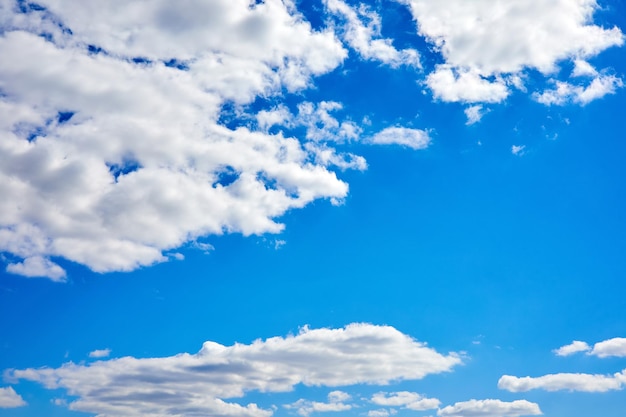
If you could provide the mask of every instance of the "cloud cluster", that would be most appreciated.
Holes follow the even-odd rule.
[[[568,356],[580,352],[587,352],[587,354],[602,358],[611,357],[626,357],[626,338],[617,337],[617,338],[608,339],[600,342],[595,343],[593,347],[582,341],[574,341],[570,344],[566,345],[554,350],[554,353],[560,356]]]
[[[626,369],[611,375],[606,375],[579,373],[565,373],[549,374],[537,377],[519,377],[508,375],[503,375],[498,382],[498,388],[514,392],[524,392],[536,389],[542,389],[548,391],[558,391],[562,390],[586,392],[605,392],[615,390],[622,390],[626,385]],[[612,357],[626,357],[626,338],[617,337],[596,343],[592,348],[588,343],[581,341],[575,341],[552,351],[558,356],[569,356],[583,351],[588,355],[601,358]]]
[[[28,380],[40,383],[49,389],[65,389],[69,395],[79,397],[68,406],[73,410],[95,413],[102,417],[114,416],[121,417],[175,415],[221,415],[266,417],[272,413],[253,404],[242,405],[223,400],[242,397],[249,391],[270,392],[291,391],[297,384],[334,387],[358,384],[386,384],[392,381],[421,379],[428,375],[449,371],[462,362],[456,354],[443,355],[391,327],[366,324],[353,324],[341,329],[303,329],[298,335],[258,340],[249,345],[237,344],[228,347],[212,342],[206,342],[197,354],[180,354],[172,357],[140,359],[129,357],[98,361],[87,365],[68,363],[59,368],[44,368],[7,371],[6,376],[9,380]],[[328,403],[301,402],[294,405],[306,414],[315,411],[347,407],[345,394],[337,392],[331,394]]]
[[[460,0],[398,0],[408,5],[417,23],[419,34],[425,37],[437,47],[445,60],[426,78],[426,84],[439,100],[457,102],[501,102],[511,93],[511,87],[521,87],[520,81],[527,70],[536,70],[548,77],[552,77],[557,71],[559,64],[564,61],[578,62],[578,67],[588,65],[587,60],[609,47],[623,45],[625,35],[616,27],[607,29],[593,24],[593,15],[598,6],[595,0],[560,0],[547,2],[540,0],[511,0],[495,4],[489,0],[468,1]],[[557,90],[536,95],[537,100],[546,104],[564,104],[570,101],[583,104],[612,92],[623,84],[620,79],[587,71],[586,75],[591,77],[591,82],[585,87],[557,81]],[[579,69],[572,76],[582,75]]]
[[[26,405],[26,403],[20,395],[16,393],[12,387],[8,387],[4,388],[0,388],[0,408],[14,408],[21,407]]]
[[[271,94],[283,88],[298,89],[309,85],[310,77],[333,70],[347,53],[331,31],[313,31],[288,1],[269,0],[250,8],[249,2],[185,0],[184,4],[156,1],[147,3],[45,0],[37,6],[5,0],[0,5],[0,55],[13,57],[0,63],[0,190],[4,197],[0,203],[0,250],[17,258],[6,270],[26,276],[44,276],[61,282],[66,272],[49,258],[63,257],[99,272],[130,270],[167,259],[163,252],[203,235],[237,231],[246,235],[281,231],[283,226],[273,220],[289,209],[302,207],[316,198],[344,198],[349,187],[295,139],[241,128],[230,129],[218,123],[222,106],[227,102],[248,103],[260,94]]]
[[[331,412],[346,411],[352,409],[352,405],[344,403],[352,398],[350,395],[341,391],[333,391],[328,394],[328,402],[322,402],[310,401],[303,399],[301,399],[291,404],[285,405],[285,408],[290,409],[295,409],[300,416],[307,417],[314,412],[318,413]]]
[[[370,7],[337,0],[323,0],[328,26],[314,29],[291,0],[214,0],[150,1],[42,0],[36,3],[13,0],[0,0],[0,55],[12,58],[0,61],[0,194],[0,252],[8,255],[7,271],[29,277],[44,276],[56,281],[66,281],[66,273],[56,259],[63,258],[86,266],[97,272],[127,271],[178,257],[172,250],[208,235],[228,233],[257,234],[281,232],[280,215],[320,198],[339,203],[348,193],[348,185],[337,177],[335,170],[367,168],[363,157],[338,150],[336,145],[357,142],[425,149],[430,143],[430,131],[397,126],[366,134],[357,121],[334,116],[343,106],[336,101],[302,102],[290,109],[272,99],[313,86],[314,78],[334,71],[347,59],[349,47],[362,57],[393,67],[410,66],[422,77],[418,50],[395,48],[393,39],[382,37],[382,17]],[[444,59],[423,80],[438,100],[468,103],[495,103],[505,100],[514,88],[523,90],[528,70],[537,70],[549,78],[552,86],[531,96],[547,105],[584,104],[620,89],[624,82],[606,69],[595,69],[588,60],[607,48],[623,44],[623,33],[617,28],[602,28],[592,23],[596,0],[557,1],[511,0],[505,2],[449,0],[397,0],[407,6],[417,22],[418,33],[434,45]],[[485,112],[479,104],[466,108],[468,124],[477,123]],[[567,80],[558,79],[555,70],[564,60],[574,66]],[[246,112],[235,124],[225,123],[224,116],[231,107]],[[273,126],[305,129],[301,138],[291,137]],[[255,108],[258,98],[269,98],[275,108]]]

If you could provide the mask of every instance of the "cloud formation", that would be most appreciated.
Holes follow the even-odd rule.
[[[383,406],[402,407],[412,410],[418,411],[438,408],[440,404],[439,400],[435,398],[426,398],[417,393],[405,391],[390,393],[380,392],[373,395],[371,399],[372,403]]]
[[[445,407],[439,410],[437,414],[441,417],[513,417],[535,415],[543,414],[537,404],[524,400],[519,400],[508,402],[493,399],[477,400],[473,400],[455,403],[454,405]]]
[[[593,348],[585,342],[581,341],[574,341],[570,344],[554,350],[554,353],[560,356],[568,356],[578,352],[587,352],[588,355],[596,356],[601,358],[612,357],[626,357],[626,338],[617,337],[617,338],[608,339],[594,344]]]
[[[498,388],[513,392],[524,392],[536,389],[542,389],[548,391],[559,391],[564,390],[568,391],[591,392],[604,392],[614,390],[621,390],[626,382],[626,370],[612,375],[605,375],[574,373],[566,373],[550,374],[538,377],[518,377],[507,375],[502,376],[498,382]]]
[[[383,145],[396,144],[417,150],[426,148],[430,145],[431,139],[428,131],[417,129],[398,127],[389,127],[379,132],[367,140],[368,143]]]
[[[0,408],[14,408],[21,407],[27,405],[21,396],[15,392],[15,390],[11,387],[4,388],[0,388]]]
[[[346,411],[352,409],[352,405],[344,403],[352,398],[351,396],[344,392],[340,391],[333,391],[328,394],[328,402],[322,402],[310,401],[303,399],[301,399],[291,404],[284,406],[288,409],[295,409],[300,416],[307,417],[312,413],[318,413],[331,412]]]
[[[449,371],[462,362],[456,354],[443,355],[391,327],[366,324],[353,324],[341,329],[303,329],[295,336],[269,338],[264,341],[258,340],[249,345],[237,344],[228,347],[212,342],[206,342],[197,354],[180,354],[172,357],[139,359],[131,357],[98,361],[87,365],[68,363],[59,368],[44,368],[7,371],[6,376],[11,380],[28,380],[40,383],[49,389],[65,389],[69,395],[79,397],[68,406],[73,410],[96,413],[102,417],[111,416],[122,417],[174,415],[227,415],[265,417],[271,415],[271,410],[260,409],[256,404],[241,405],[223,400],[242,397],[249,391],[270,392],[288,392],[298,384],[333,387],[361,384],[386,384],[392,381],[421,379],[428,375]],[[327,408],[344,407],[347,397],[332,392]],[[320,409],[321,405],[303,401],[299,406],[307,413]]]
[[[624,36],[618,27],[606,29],[593,24],[593,15],[598,6],[595,0],[562,0],[547,2],[540,0],[512,0],[495,4],[491,0],[468,1],[460,0],[398,0],[408,5],[417,23],[418,32],[436,46],[441,53],[445,62],[437,67],[427,78],[426,83],[436,98],[444,101],[477,102],[500,102],[510,94],[510,85],[519,85],[519,75],[528,70],[536,70],[547,76],[555,72],[562,61],[578,62],[594,56],[610,47],[623,45]],[[545,104],[565,104],[568,99],[582,105],[609,93],[619,86],[616,78],[597,78],[587,87],[561,87],[561,92],[538,95],[538,100]]]
[[[96,272],[126,271],[166,260],[165,252],[204,235],[238,231],[244,235],[280,232],[284,226],[273,220],[292,208],[299,208],[318,198],[342,199],[349,187],[324,165],[333,161],[316,158],[297,139],[251,130],[245,127],[229,129],[218,122],[226,101],[244,105],[258,96],[305,88],[313,77],[333,70],[346,57],[346,51],[331,30],[314,31],[289,2],[269,0],[251,7],[248,1],[215,1],[185,0],[183,4],[157,0],[149,3],[45,0],[37,6],[5,0],[0,5],[0,55],[13,57],[0,63],[0,191],[4,197],[0,203],[0,250],[14,257],[7,271],[28,276],[44,276],[62,282],[66,272],[50,258],[61,257],[87,266]]]
[[[104,358],[109,356],[111,352],[111,350],[107,348],[108,349],[105,349],[95,350],[89,353],[89,357],[92,358]]]
[[[357,8],[352,7],[340,0],[324,0],[325,5],[330,13],[342,19],[344,23],[341,27],[342,35],[348,45],[360,54],[364,59],[379,61],[392,67],[404,65],[420,68],[420,56],[417,50],[409,48],[410,49],[397,50],[392,43],[392,39],[380,38],[382,22],[380,16],[363,3]]]
[[[343,104],[330,100],[286,104],[285,95],[313,87],[315,78],[339,69],[352,48],[360,58],[377,61],[394,68],[407,65],[438,101],[478,103],[466,109],[468,124],[477,123],[484,113],[479,103],[501,103],[516,89],[523,91],[527,71],[536,70],[548,79],[549,87],[531,94],[536,101],[548,105],[585,104],[623,88],[623,80],[605,68],[594,68],[588,60],[609,47],[622,45],[625,37],[618,28],[603,28],[593,23],[596,0],[565,1],[513,0],[505,2],[449,0],[397,0],[406,5],[417,23],[417,32],[433,45],[443,59],[424,75],[417,49],[397,49],[392,38],[383,36],[381,15],[370,7],[337,0],[324,0],[325,22],[314,29],[292,0],[213,0],[152,1],[148,2],[45,0],[34,3],[12,0],[0,0],[0,55],[13,57],[0,63],[0,192],[5,198],[0,203],[0,252],[7,254],[8,272],[29,277],[46,277],[59,282],[67,280],[60,258],[81,264],[97,272],[128,271],[171,259],[171,251],[205,236],[232,233],[247,235],[281,232],[285,227],[278,219],[289,210],[303,207],[320,198],[339,203],[348,194],[348,186],[334,171],[368,168],[364,158],[336,147],[356,142],[424,149],[430,144],[430,131],[397,126],[366,133],[358,121],[336,117]],[[557,68],[564,63],[573,67],[567,80],[558,78]],[[290,137],[275,126],[305,130],[301,137]],[[225,123],[225,116],[233,107],[237,123]],[[259,109],[258,99],[272,103]]]

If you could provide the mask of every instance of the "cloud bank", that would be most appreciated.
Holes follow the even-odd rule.
[[[462,362],[456,354],[441,354],[391,327],[366,324],[353,324],[341,329],[303,329],[298,335],[258,340],[249,345],[237,344],[228,347],[212,342],[206,342],[197,354],[180,354],[172,357],[139,359],[130,357],[98,361],[87,365],[68,363],[59,368],[44,368],[7,371],[5,376],[10,380],[28,380],[37,382],[49,389],[65,389],[69,395],[79,397],[68,406],[73,410],[95,413],[102,417],[121,417],[179,415],[269,416],[273,411],[259,408],[256,404],[242,405],[224,400],[244,397],[248,391],[271,392],[291,391],[297,385],[336,387],[358,384],[386,384],[393,381],[422,379],[428,375],[449,371]],[[292,406],[300,410],[302,416],[318,410],[347,409],[347,397],[340,392],[330,394],[328,403],[299,402]]]

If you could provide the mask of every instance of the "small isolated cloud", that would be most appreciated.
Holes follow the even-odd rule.
[[[514,145],[511,147],[511,151],[513,155],[521,156],[524,155],[525,152],[524,151],[526,147],[525,145]]]
[[[368,411],[367,416],[370,417],[388,417],[397,414],[397,411],[394,409],[378,409],[376,410],[372,410]]]
[[[536,415],[542,414],[538,404],[523,400],[518,400],[510,402],[506,402],[494,399],[474,400],[456,403],[451,406],[447,406],[439,410],[437,414],[441,417],[514,417]]]
[[[585,342],[579,341],[573,341],[571,344],[563,346],[552,351],[558,356],[568,356],[578,352],[583,352],[588,351],[592,348]]]
[[[538,377],[518,377],[507,375],[502,376],[498,382],[498,388],[513,392],[524,392],[536,389],[540,389],[548,391],[559,391],[564,390],[568,391],[591,392],[603,392],[615,390],[621,390],[626,382],[626,370],[612,375],[605,375],[574,373],[566,373],[550,374]]]
[[[479,105],[475,105],[465,108],[464,112],[467,118],[466,125],[472,125],[479,122],[482,118],[489,110],[484,109],[482,105],[478,104]]]
[[[313,413],[331,412],[346,411],[352,409],[352,405],[343,403],[348,401],[352,398],[349,394],[341,391],[334,391],[328,394],[328,402],[318,402],[301,399],[291,404],[285,406],[285,408],[297,410],[298,414],[304,417],[307,417]]]
[[[66,274],[65,270],[55,263],[44,257],[40,256],[33,256],[31,257],[25,258],[23,262],[13,263],[7,265],[6,270],[7,272],[28,277],[48,278],[56,282],[65,282],[66,278]]]
[[[16,393],[12,387],[8,387],[4,388],[0,388],[0,408],[14,408],[21,407],[27,405],[27,404],[20,395]]]
[[[408,49],[398,50],[393,47],[391,39],[380,38],[381,32],[381,19],[379,15],[362,3],[358,9],[352,7],[340,0],[323,0],[329,12],[343,20],[343,24],[341,28],[342,36],[349,46],[359,53],[364,59],[379,61],[392,67],[397,67],[401,65],[420,67],[420,54],[414,49]]]
[[[105,348],[107,349],[95,350],[89,353],[89,357],[92,358],[104,358],[109,356],[111,352],[111,349]]]
[[[590,354],[601,358],[612,357],[610,356],[619,357],[626,357],[626,338],[612,338],[595,344]]]
[[[379,132],[367,140],[368,144],[389,145],[394,144],[408,147],[416,150],[425,149],[430,145],[431,139],[428,131],[416,129],[397,127],[389,127]]]
[[[299,334],[256,341],[248,345],[240,344],[225,346],[208,341],[197,354],[184,353],[169,357],[140,359],[131,357],[103,360],[85,364],[68,363],[58,368],[37,368],[7,371],[6,376],[12,380],[28,380],[36,382],[51,390],[62,389],[77,399],[68,406],[73,410],[96,414],[153,417],[165,415],[206,415],[266,417],[273,413],[269,410],[260,409],[255,403],[242,405],[225,400],[244,397],[246,392],[283,392],[292,390],[297,385],[335,387],[359,384],[387,384],[392,381],[421,379],[431,374],[447,372],[462,361],[456,353],[442,354],[391,327],[366,324],[352,324],[341,329],[315,329],[303,328]],[[309,412],[348,409],[347,394],[335,390],[330,394],[328,403],[316,403],[305,400],[290,406]]]
[[[409,409],[418,411],[438,408],[440,404],[439,400],[435,398],[426,398],[417,393],[405,391],[390,393],[380,392],[373,395],[371,402],[378,405],[384,406],[403,407]]]

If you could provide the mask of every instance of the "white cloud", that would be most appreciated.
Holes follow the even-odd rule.
[[[16,12],[10,5],[0,10],[3,33],[0,37],[0,56],[11,56],[12,60],[0,60],[0,192],[4,197],[0,203],[0,250],[22,259],[7,268],[10,272],[62,280],[66,273],[49,259],[56,255],[87,266],[96,272],[126,271],[169,259],[163,253],[206,235],[237,231],[245,235],[280,232],[284,226],[274,220],[290,209],[303,207],[319,197],[336,201],[345,197],[349,188],[325,164],[323,157],[311,162],[312,156],[298,139],[240,128],[230,129],[218,124],[223,105],[227,100],[244,106],[260,95],[278,94],[283,88],[294,90],[311,85],[311,77],[331,71],[341,63],[347,53],[331,30],[314,31],[289,1],[269,0],[250,8],[249,2],[185,0],[176,4],[163,0],[149,2],[41,0],[47,11]],[[337,129],[344,139],[358,136],[357,126],[346,122]],[[258,121],[261,128],[277,121],[268,115]],[[50,33],[46,40],[40,32]]]
[[[524,392],[535,389],[542,389],[548,391],[558,391],[562,390],[588,392],[604,392],[614,390],[621,390],[626,382],[626,370],[612,375],[582,374],[584,373],[568,373],[550,374],[538,377],[518,377],[507,375],[502,376],[498,382],[498,388],[514,392]]]
[[[537,404],[524,400],[518,400],[510,402],[505,402],[493,399],[487,399],[485,400],[472,400],[464,402],[458,402],[451,406],[447,406],[439,410],[437,414],[441,417],[513,417],[533,415],[538,415],[543,414]]]
[[[546,105],[563,105],[571,103],[575,103],[583,106],[597,99],[599,99],[609,94],[614,94],[617,88],[621,88],[624,85],[622,80],[612,75],[599,75],[592,80],[588,85],[576,85],[568,82],[554,81],[556,86],[554,89],[546,90],[541,93],[535,93],[534,98],[539,102]]]
[[[595,56],[607,48],[624,44],[624,36],[617,27],[606,29],[593,24],[593,15],[598,6],[595,0],[560,0],[547,2],[542,0],[511,0],[495,4],[490,0],[480,0],[468,2],[464,0],[397,0],[408,5],[417,23],[419,33],[435,45],[442,54],[445,64],[438,67],[427,79],[427,83],[437,98],[446,101],[477,102],[500,102],[509,94],[508,88],[502,80],[489,81],[483,77],[512,75],[511,82],[516,86],[519,75],[529,69],[535,69],[545,74],[555,72],[560,61],[568,60],[576,61]]]
[[[503,79],[497,77],[493,80],[488,80],[478,72],[474,70],[459,70],[447,65],[438,65],[435,71],[431,73],[427,76],[426,83],[433,92],[435,98],[444,101],[470,103],[481,102],[496,103],[501,102],[508,97],[509,91]]]
[[[571,76],[575,77],[588,76],[596,76],[598,73],[596,69],[590,64],[588,62],[581,59],[576,59],[574,62],[574,68],[572,72]]]
[[[12,387],[8,387],[4,388],[0,388],[0,408],[15,408],[27,405],[26,403],[20,395],[16,393]]]
[[[7,265],[6,270],[11,273],[28,277],[41,277],[48,278],[56,282],[65,282],[66,278],[66,272],[57,264],[47,259],[40,256],[31,256],[26,258],[25,258],[23,262],[13,263]]]
[[[104,358],[109,356],[111,352],[111,349],[106,348],[106,349],[95,350],[89,353],[89,357],[92,358]]]
[[[571,344],[563,346],[557,349],[553,350],[554,353],[559,356],[568,356],[578,352],[588,351],[592,348],[586,343],[581,341],[573,341]]]
[[[364,59],[376,60],[396,68],[401,65],[420,67],[420,54],[414,49],[397,50],[393,47],[391,39],[380,38],[381,26],[381,19],[379,15],[370,9],[367,5],[361,4],[358,9],[351,7],[341,0],[323,0],[330,13],[343,18],[344,22],[343,28],[343,37],[350,47],[357,51]]]
[[[397,414],[397,411],[394,409],[379,409],[375,410],[372,410],[368,411],[367,416],[370,417],[388,417],[388,416]]]
[[[303,329],[295,336],[269,338],[264,341],[258,340],[249,345],[237,344],[229,347],[208,341],[197,354],[180,354],[172,357],[139,359],[131,357],[98,361],[87,365],[68,363],[59,368],[44,368],[8,371],[5,376],[12,380],[24,379],[41,383],[48,389],[63,389],[78,399],[70,404],[71,409],[85,412],[128,417],[184,414],[256,416],[269,416],[272,411],[259,409],[255,404],[243,406],[223,400],[244,396],[247,391],[274,392],[291,391],[297,384],[334,387],[358,384],[385,384],[391,381],[420,379],[430,374],[449,371],[462,360],[455,354],[443,355],[391,327],[366,324],[353,324],[341,329]],[[347,396],[332,392],[330,398],[340,404]]]
[[[524,151],[526,147],[525,145],[512,145],[511,149],[511,153],[514,155],[520,156],[524,155],[525,152]]]
[[[339,142],[357,140],[362,132],[361,128],[355,123],[351,121],[345,121],[339,122],[331,113],[341,110],[343,107],[341,103],[330,101],[323,101],[317,104],[305,102],[298,105],[298,114],[293,119],[292,123],[298,125],[306,127],[306,138],[315,141],[330,141]]]
[[[626,357],[626,338],[612,338],[595,344],[590,354],[602,358],[614,356],[617,357]]]
[[[435,398],[426,398],[414,392],[402,391],[391,393],[381,392],[374,394],[371,400],[374,404],[384,406],[405,407],[405,408],[418,411],[438,408],[440,404],[439,400]]]
[[[382,145],[386,145],[395,144],[405,146],[416,150],[425,149],[430,145],[431,139],[428,131],[416,129],[397,127],[390,127],[382,130],[367,140],[368,143]]]
[[[287,409],[296,409],[299,415],[306,417],[313,413],[346,411],[352,409],[352,404],[345,404],[344,401],[350,400],[351,396],[344,392],[340,391],[334,391],[328,394],[328,402],[325,403],[301,399],[291,404],[285,406]]]
[[[469,106],[464,110],[465,116],[466,114],[467,120],[466,125],[472,125],[481,121],[482,117],[489,111],[484,109],[482,105],[478,104],[478,105]]]

